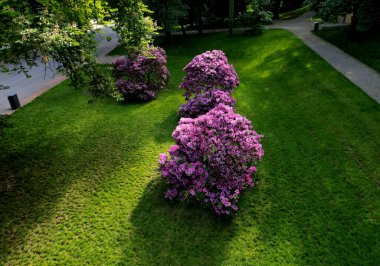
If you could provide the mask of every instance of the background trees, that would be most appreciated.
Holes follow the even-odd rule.
[[[159,25],[163,28],[167,42],[171,39],[171,32],[174,26],[180,22],[182,22],[181,25],[183,31],[184,29],[183,20],[186,15],[187,17],[187,11],[188,7],[180,0],[147,0],[148,5],[154,13],[153,17],[157,20]]]
[[[351,33],[370,32],[377,31],[375,32],[380,32],[380,2],[377,0],[310,0],[309,2],[313,3],[319,14],[324,20],[329,21],[336,21],[337,16],[341,15],[344,16],[349,13],[353,13],[352,21],[351,26]]]

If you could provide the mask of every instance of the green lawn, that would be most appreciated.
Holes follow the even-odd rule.
[[[46,264],[78,265],[376,265],[380,260],[380,169],[379,162],[380,110],[379,105],[322,60],[296,37],[284,30],[272,30],[255,37],[239,35],[229,38],[226,33],[206,35],[202,37],[190,36],[166,47],[171,74],[170,86],[159,95],[158,99],[148,103],[119,105],[103,99],[87,105],[88,96],[82,92],[74,90],[65,82],[51,90],[14,114],[9,120],[10,127],[4,128],[0,137],[0,262],[5,265]],[[242,195],[238,215],[229,219],[220,219],[207,210],[167,202],[163,198],[164,185],[157,170],[158,153],[167,151],[172,142],[171,134],[177,123],[177,108],[184,100],[178,87],[183,75],[182,69],[193,56],[208,49],[223,49],[236,69],[242,83],[233,95],[237,100],[237,112],[251,119],[257,131],[265,135],[263,143],[266,154],[258,168],[258,181],[255,187]]]
[[[325,40],[338,47],[342,50],[356,58],[365,64],[376,70],[380,73],[380,34],[373,34],[365,36],[362,36],[356,39],[349,39],[347,35],[349,28],[347,27],[336,27],[332,28],[324,28],[316,33],[320,37]]]

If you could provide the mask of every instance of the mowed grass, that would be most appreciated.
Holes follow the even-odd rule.
[[[380,34],[370,34],[359,36],[356,38],[350,38],[348,35],[349,27],[334,27],[332,28],[324,28],[316,33],[318,36],[336,46],[347,53],[356,58],[365,64],[379,72],[380,72]]]
[[[0,196],[0,262],[5,265],[44,264],[84,265],[376,265],[380,260],[380,197],[379,162],[380,106],[328,65],[290,33],[282,30],[270,30],[257,37],[238,35],[230,38],[224,33],[175,39],[175,43],[166,47],[171,77],[169,87],[160,94],[158,99],[148,103],[119,105],[107,100],[87,104],[88,96],[71,88],[66,82],[49,91],[29,105],[18,111],[10,119],[11,128],[5,128],[0,137],[0,172],[2,188]],[[238,215],[231,218],[218,218],[208,210],[165,201],[163,195],[165,186],[157,170],[158,153],[167,151],[172,143],[171,134],[178,122],[177,109],[184,100],[178,87],[184,75],[182,69],[192,57],[209,49],[223,49],[236,69],[242,83],[233,94],[237,101],[237,112],[252,120],[256,131],[265,135],[263,143],[266,154],[258,168],[258,177],[255,187],[242,195]]]

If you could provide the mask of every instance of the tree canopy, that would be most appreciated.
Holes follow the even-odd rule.
[[[324,20],[329,21],[335,21],[338,15],[344,15],[349,13],[353,13],[351,28],[352,32],[366,32],[375,31],[380,32],[380,1],[376,0],[309,0],[309,2],[313,3],[319,14]]]
[[[121,43],[129,50],[140,50],[149,45],[155,29],[153,21],[147,16],[150,12],[141,0],[119,0],[116,5],[112,1],[100,0],[0,0],[1,7],[0,14],[0,56],[1,60],[0,65],[2,71],[13,71],[22,72],[28,75],[28,67],[41,62],[48,67],[52,65],[58,70],[70,78],[74,86],[91,89],[95,95],[110,88],[110,82],[104,70],[100,70],[96,60],[96,44],[94,38],[96,30],[92,25],[94,21],[102,22],[104,18],[115,21],[115,29],[119,34]]]

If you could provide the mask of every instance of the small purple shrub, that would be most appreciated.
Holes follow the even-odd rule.
[[[166,66],[167,60],[165,50],[159,47],[150,47],[150,49],[141,53],[135,53],[128,57],[122,57],[118,58],[112,63],[114,71],[114,74],[118,80],[116,84],[119,92],[123,94],[125,100],[141,100],[146,101],[156,97],[157,91],[165,87],[168,81],[170,74]]]
[[[240,115],[234,113],[233,108],[222,104],[220,104],[209,112],[194,119],[188,118],[182,118],[172,135],[176,143],[169,150],[170,160],[166,154],[160,154],[159,164],[161,173],[169,188],[165,194],[165,198],[172,199],[178,199],[182,201],[195,200],[213,208],[216,214],[229,214],[238,210],[237,206],[239,194],[247,188],[253,186],[253,175],[256,170],[254,163],[262,158],[264,151],[260,142],[263,136],[256,133],[253,129],[250,120]]]
[[[217,50],[207,51],[193,58],[184,69],[186,75],[179,87],[185,90],[184,95],[188,101],[192,94],[199,94],[214,89],[226,91],[231,93],[233,89],[239,85],[239,80],[233,65],[228,65],[228,60],[223,51]]]
[[[235,101],[231,95],[227,92],[219,90],[211,90],[201,94],[196,94],[194,98],[189,99],[187,103],[180,106],[179,113],[179,117],[193,118],[206,113],[212,109],[219,104],[223,103],[224,104],[232,107],[235,105]]]

